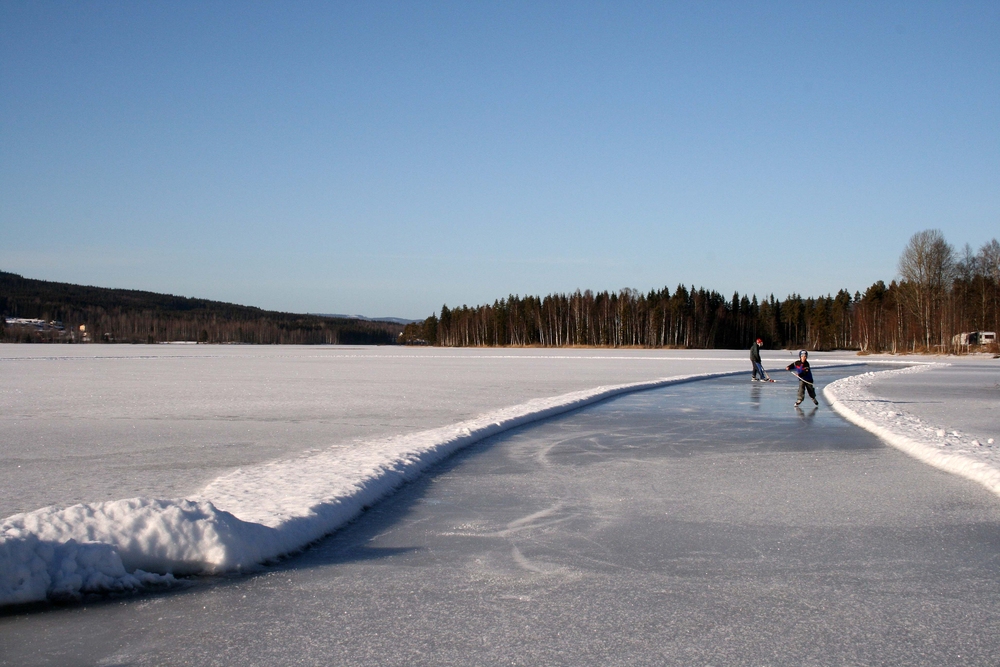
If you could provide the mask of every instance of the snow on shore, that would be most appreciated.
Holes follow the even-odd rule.
[[[981,484],[1000,496],[1000,446],[995,441],[994,434],[969,434],[942,424],[932,424],[900,408],[897,404],[881,399],[870,391],[871,384],[888,376],[920,373],[948,364],[926,363],[901,369],[866,373],[837,380],[824,388],[824,394],[835,410],[849,421],[873,433],[892,446],[924,462],[951,473],[956,474]]]
[[[457,450],[515,427],[589,405],[616,395],[711,377],[746,373],[742,371],[679,376],[598,388],[530,401],[445,427],[375,441],[363,447],[335,448],[302,457],[240,469],[214,480],[194,499],[157,500],[141,498],[43,509],[11,516],[0,523],[0,606],[78,596],[84,593],[134,590],[144,585],[171,584],[174,574],[213,573],[244,570],[298,550],[345,524],[375,501]]]

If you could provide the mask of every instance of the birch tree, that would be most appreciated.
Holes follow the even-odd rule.
[[[955,269],[955,252],[939,230],[926,230],[913,234],[899,259],[898,269],[902,282],[904,301],[909,309],[919,322],[924,346],[929,349],[936,332],[943,335],[944,328],[939,321],[942,303],[953,281]]]

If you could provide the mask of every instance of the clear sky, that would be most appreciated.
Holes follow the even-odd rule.
[[[957,247],[1000,237],[1000,2],[469,2],[4,2],[0,3],[0,269],[35,278],[199,296],[281,310],[424,318],[441,307],[489,302],[507,295],[632,288],[642,291],[685,283],[731,293],[820,295],[892,279],[903,244],[917,231],[937,227]]]

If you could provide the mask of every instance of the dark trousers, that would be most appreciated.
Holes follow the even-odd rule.
[[[800,380],[797,395],[797,402],[801,402],[803,400],[805,391],[808,391],[809,396],[815,401],[816,395],[815,390],[813,385]]]
[[[753,372],[752,376],[755,380],[759,374],[761,379],[765,379],[767,376],[761,363],[759,362],[753,361]]]

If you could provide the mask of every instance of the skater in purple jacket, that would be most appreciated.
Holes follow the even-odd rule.
[[[818,405],[810,366],[807,359],[808,355],[807,351],[801,350],[799,353],[799,359],[785,368],[799,377],[799,384],[795,406],[799,406],[804,397],[804,393],[807,391],[814,404]]]

